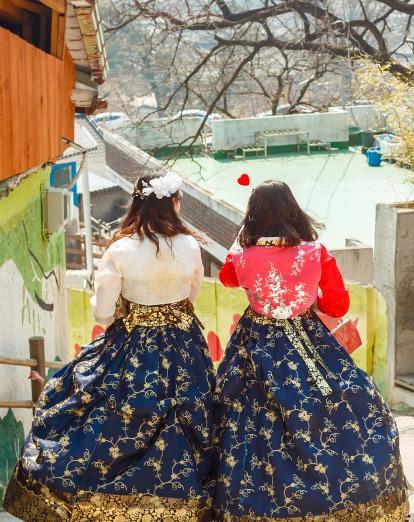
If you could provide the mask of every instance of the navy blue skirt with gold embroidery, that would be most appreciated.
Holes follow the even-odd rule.
[[[215,503],[218,521],[292,521],[403,522],[408,514],[405,481],[400,460],[397,428],[391,413],[370,377],[359,369],[314,313],[310,312],[292,320],[275,320],[260,316],[248,309],[240,321],[230,341],[219,369],[215,400],[215,433],[217,485]]]
[[[4,506],[11,513],[24,520],[51,522],[75,520],[118,521],[189,521],[210,520],[211,497],[212,431],[212,397],[214,373],[206,344],[199,327],[186,302],[152,307],[130,304],[129,314],[109,327],[105,334],[87,346],[75,360],[61,370],[48,382],[36,408],[32,429],[26,441],[22,456],[7,491]]]

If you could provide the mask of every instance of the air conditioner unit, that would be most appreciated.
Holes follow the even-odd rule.
[[[61,231],[63,228],[65,218],[64,213],[66,201],[65,200],[65,194],[66,190],[57,188],[49,188],[45,191],[44,198],[44,224],[45,230],[48,235]]]

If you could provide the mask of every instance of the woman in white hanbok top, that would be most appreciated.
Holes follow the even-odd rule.
[[[5,508],[17,517],[34,522],[58,520],[141,521],[189,521],[210,520],[211,495],[212,395],[214,376],[208,349],[192,308],[204,274],[200,249],[193,234],[179,218],[182,180],[173,172],[143,175],[137,182],[127,214],[100,262],[95,281],[96,295],[91,299],[96,320],[108,326],[104,334],[82,350],[78,358],[58,372],[48,383],[38,403],[32,429],[5,498]]]

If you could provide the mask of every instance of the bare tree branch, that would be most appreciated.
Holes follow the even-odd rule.
[[[135,62],[144,86],[140,88],[141,96],[150,91],[156,93],[156,107],[142,117],[146,119],[200,107],[205,110],[205,116],[193,141],[200,137],[202,127],[214,110],[230,117],[254,114],[269,108],[274,115],[281,104],[286,105],[291,113],[303,105],[325,108],[339,98],[345,99],[348,95],[342,84],[353,61],[365,58],[387,69],[388,73],[408,82],[414,78],[414,70],[410,63],[410,54],[414,48],[413,27],[414,3],[408,0],[262,0],[239,2],[224,0],[105,0],[113,3],[105,20],[106,31],[112,35],[111,41],[128,32],[130,27],[140,26],[142,35],[125,61]]]
[[[402,13],[413,15],[414,13],[414,4],[409,3],[399,0],[376,0],[379,2],[393,8],[393,9],[398,11]]]

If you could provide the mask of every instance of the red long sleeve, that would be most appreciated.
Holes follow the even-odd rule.
[[[322,270],[320,282],[319,281],[320,294],[317,299],[317,303],[319,310],[329,316],[334,317],[341,317],[347,313],[350,303],[348,291],[346,290],[342,276],[337,266],[335,258],[331,255],[323,245],[321,245],[321,266]]]
[[[229,253],[226,258],[225,262],[222,267],[220,271],[219,276],[220,281],[224,286],[231,287],[236,287],[240,286],[238,280],[231,254]]]

